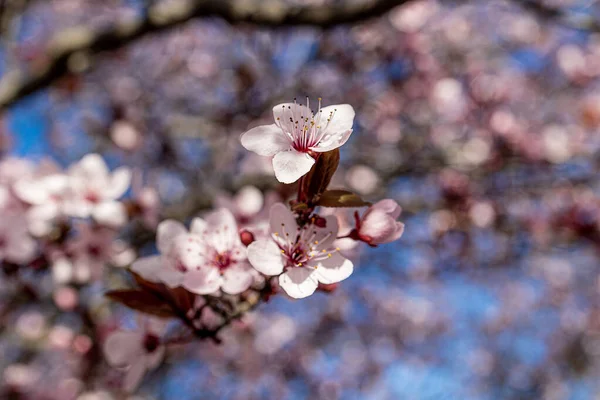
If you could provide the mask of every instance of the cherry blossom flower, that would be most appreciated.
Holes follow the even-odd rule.
[[[241,137],[243,147],[260,155],[273,157],[272,163],[276,177],[281,183],[290,183],[294,182],[310,171],[319,153],[335,149],[343,145],[350,138],[355,113],[353,107],[347,104],[335,105],[322,108],[320,98],[319,105],[316,115],[310,110],[308,99],[306,106],[295,103],[286,103],[275,106],[273,112],[275,120],[274,124],[255,127],[244,133]]]
[[[353,263],[341,255],[338,248],[332,247],[338,232],[337,219],[333,216],[324,217],[325,226],[318,226],[312,222],[299,228],[294,214],[279,202],[270,209],[270,225],[271,237],[267,239],[260,239],[248,245],[248,258],[253,267],[263,274],[271,276],[279,275],[279,284],[287,294],[294,298],[303,298],[313,294],[319,283],[329,284],[339,282],[347,278],[353,271]]]
[[[356,239],[361,240],[373,246],[394,241],[400,238],[404,231],[404,223],[395,220],[400,216],[401,208],[393,199],[383,199],[367,209],[362,218],[358,218],[358,213],[355,214],[356,222],[356,228],[354,232]]]
[[[103,159],[97,154],[88,154],[69,169],[71,195],[66,203],[66,211],[70,216],[84,218],[91,216],[99,222],[111,226],[121,226],[126,220],[126,211],[122,203],[115,201],[127,191],[131,180],[131,171],[125,167],[120,167],[111,173]]]
[[[254,279],[254,272],[247,260],[247,252],[240,239],[236,222],[231,212],[225,209],[219,209],[207,215],[205,219],[195,218],[192,222],[189,233],[182,223],[172,220],[167,220],[160,223],[157,232],[157,246],[161,254],[157,256],[147,257],[137,260],[132,266],[133,271],[140,274],[146,279],[156,282],[162,282],[171,288],[182,286],[193,293],[202,294],[212,293],[221,288],[225,293],[236,294],[241,293],[251,285]]]
[[[105,227],[95,226],[85,223],[78,223],[74,225],[76,234],[69,238],[64,247],[49,252],[54,280],[58,283],[65,283],[71,281],[83,283],[99,279],[102,275],[105,265],[110,264],[117,266],[127,265],[133,261],[134,256],[132,250],[116,239],[116,232]]]
[[[0,220],[0,260],[21,264],[31,261],[37,252],[36,243],[33,238],[29,235],[23,214],[5,213]]]
[[[30,232],[36,236],[43,236],[49,234],[53,227],[57,219],[61,218],[64,214],[64,201],[69,189],[69,180],[67,176],[59,172],[52,173],[21,180],[15,183],[14,190],[18,198],[31,205],[27,212],[27,219]]]
[[[130,392],[135,390],[141,381],[146,372],[155,368],[162,362],[165,354],[165,347],[161,340],[161,336],[164,332],[166,326],[162,321],[154,319],[149,319],[142,324],[142,329],[138,331],[116,331],[110,334],[104,344],[103,349],[104,354],[109,364],[114,367],[121,368],[126,368],[126,376],[124,382],[124,389]]]

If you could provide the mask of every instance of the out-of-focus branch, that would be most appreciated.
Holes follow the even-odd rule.
[[[98,30],[83,26],[68,29],[56,35],[50,42],[49,46],[29,73],[14,71],[7,73],[0,81],[0,109],[4,109],[23,97],[49,86],[56,80],[68,73],[79,73],[85,71],[91,64],[90,57],[95,53],[118,49],[147,34],[165,31],[180,25],[194,18],[218,17],[232,24],[249,23],[263,26],[274,27],[305,25],[326,28],[341,24],[358,22],[381,15],[395,7],[411,0],[374,0],[361,4],[340,4],[329,6],[299,6],[287,5],[277,0],[189,0],[167,5],[157,4],[149,7],[148,12],[140,19],[120,21],[109,28]]]
[[[581,13],[575,14],[567,12],[563,9],[547,5],[541,0],[513,0],[516,4],[533,13],[541,19],[554,22],[560,24],[565,27],[571,29],[589,32],[600,32],[600,22],[593,18],[592,16]]]

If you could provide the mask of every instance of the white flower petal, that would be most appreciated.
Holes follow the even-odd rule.
[[[103,350],[105,357],[110,365],[116,367],[121,367],[132,364],[143,352],[142,345],[142,336],[139,332],[127,331],[116,331],[111,333],[104,343]]]
[[[353,271],[353,263],[338,253],[332,253],[332,256],[320,261],[314,273],[318,281],[325,284],[330,284],[339,282],[349,277]]]
[[[204,268],[200,270],[187,272],[183,278],[182,282],[182,286],[189,291],[193,293],[202,295],[214,293],[218,290],[222,283],[222,281],[219,272],[216,268]]]
[[[279,284],[289,296],[298,299],[307,297],[314,293],[318,285],[318,282],[314,274],[314,270],[312,269],[300,267],[301,268],[289,268],[286,272],[279,276]]]
[[[269,215],[269,220],[271,233],[275,234],[275,233],[284,238],[287,236],[292,237],[297,234],[298,228],[295,215],[283,203],[276,203],[271,207]]]
[[[256,270],[266,275],[277,275],[283,272],[284,264],[279,247],[270,239],[262,239],[252,242],[248,247],[248,260]]]
[[[122,203],[115,201],[110,201],[99,204],[93,208],[92,215],[95,220],[99,223],[110,227],[117,228],[123,226],[127,221],[127,212],[124,205]]]
[[[185,226],[179,222],[174,220],[165,220],[158,225],[157,232],[157,247],[162,254],[167,253],[174,239],[178,236],[187,233]]]
[[[224,208],[221,208],[206,215],[205,219],[209,232],[206,237],[206,240],[220,253],[241,245],[236,219],[230,211]]]
[[[203,235],[208,227],[206,222],[203,219],[199,218],[194,218],[191,223],[190,228],[190,233],[197,235]]]
[[[169,268],[163,268],[158,269],[157,275],[160,281],[170,288],[175,288],[181,286],[185,276],[183,272]]]
[[[326,126],[324,121],[332,115],[332,119],[327,126],[326,133],[341,133],[352,129],[355,112],[352,106],[348,104],[340,104],[338,105],[333,105],[325,107],[321,109],[322,116],[321,125]]]
[[[309,172],[315,161],[311,156],[306,153],[302,153],[295,150],[280,152],[273,159],[273,167],[277,180],[283,183],[293,183]]]
[[[391,199],[384,199],[379,201],[372,206],[372,209],[378,209],[388,214],[395,219],[399,217],[401,213],[402,209],[397,202]]]
[[[121,197],[128,189],[131,183],[132,173],[130,169],[126,167],[120,167],[113,172],[109,180],[109,185],[106,189],[104,193],[105,198],[112,199],[117,199]]]
[[[160,276],[160,271],[163,267],[163,262],[161,256],[150,256],[141,258],[133,262],[131,266],[131,270],[139,275],[143,278],[151,282],[157,283],[161,281]]]
[[[221,289],[225,292],[233,295],[238,294],[248,289],[252,284],[254,279],[252,274],[251,265],[244,263],[244,265],[239,265],[233,266],[225,270],[222,277],[222,284]]]
[[[280,152],[290,149],[291,145],[290,141],[283,131],[280,128],[273,124],[274,125],[264,125],[253,128],[243,134],[242,135],[240,140],[243,147],[262,156],[272,156]]]
[[[41,185],[39,181],[31,180],[20,180],[15,183],[13,187],[16,195],[23,201],[30,204],[35,205],[41,205],[45,203],[49,200],[49,194],[45,187]]]
[[[341,133],[336,133],[332,135],[327,135],[315,146],[310,149],[316,152],[325,152],[330,151],[339,147],[346,143],[350,136],[353,131],[349,130]]]
[[[141,382],[147,370],[146,362],[145,357],[139,357],[139,359],[135,361],[127,371],[125,379],[123,385],[124,390],[131,393],[135,391]]]
[[[98,154],[89,154],[83,157],[78,163],[74,165],[75,171],[75,175],[87,180],[93,181],[97,179],[104,180],[106,179],[109,173],[108,167],[102,157]]]
[[[147,353],[146,355],[146,359],[145,363],[147,367],[147,369],[153,369],[159,366],[163,360],[164,359],[165,351],[165,346],[160,345],[151,353]]]

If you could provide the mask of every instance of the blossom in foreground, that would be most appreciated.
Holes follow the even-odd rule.
[[[131,171],[125,167],[120,167],[111,173],[101,156],[97,154],[88,154],[77,163],[70,167],[69,172],[71,194],[65,204],[65,210],[69,216],[84,218],[92,216],[99,222],[111,226],[119,226],[126,222],[126,211],[122,203],[116,201],[128,190],[131,180]]]
[[[274,170],[277,179],[283,183],[293,183],[310,171],[318,153],[330,151],[343,145],[351,135],[353,122],[355,114],[354,109],[349,104],[334,105],[322,108],[319,98],[319,106],[317,111],[314,115],[309,107],[308,100],[306,106],[295,103],[283,103],[274,107],[273,112],[275,120],[274,124],[255,127],[244,133],[241,137],[241,143],[245,148],[262,156],[271,156]]]
[[[263,274],[271,276],[278,275],[280,285],[288,295],[294,298],[304,298],[314,293],[319,283],[329,284],[339,282],[347,278],[353,272],[353,263],[339,253],[339,249],[333,246],[338,232],[338,225],[335,216],[324,217],[325,223],[318,226],[311,222],[302,227],[298,226],[295,215],[282,204],[278,203],[273,206],[270,211],[270,227],[271,237],[267,239],[260,239],[248,245],[248,258],[253,267]]]
[[[192,222],[189,233],[184,225],[174,220],[166,220],[159,224],[157,232],[157,246],[161,255],[142,258],[133,263],[132,270],[150,281],[164,283],[171,288],[182,286],[195,294],[209,294],[221,289],[228,294],[238,294],[247,289],[253,283],[254,271],[247,261],[246,249],[240,241],[237,225],[233,216],[228,210],[220,209],[207,215],[205,219],[195,218]]]
[[[404,231],[404,224],[396,220],[400,215],[402,209],[393,199],[385,199],[376,203],[368,209],[360,219],[357,212],[355,215],[356,223],[355,235],[357,240],[361,240],[366,243],[373,246],[394,241],[400,238]]]
[[[146,372],[155,368],[162,362],[165,352],[165,347],[161,341],[161,336],[165,328],[164,322],[158,320],[150,319],[143,324],[143,328],[139,331],[115,331],[106,340],[103,347],[104,354],[109,364],[114,367],[127,369],[124,385],[125,390],[130,392],[135,390],[141,381]]]

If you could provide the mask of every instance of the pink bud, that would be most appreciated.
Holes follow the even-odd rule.
[[[243,245],[247,247],[248,246],[253,242],[255,241],[255,237],[254,237],[253,233],[247,230],[244,230],[240,232],[240,239]]]
[[[360,221],[357,221],[357,230],[359,239],[371,245],[375,245],[392,242],[400,238],[404,230],[404,223],[395,220],[400,216],[401,208],[393,199],[385,199],[378,202],[372,206],[365,212]]]

